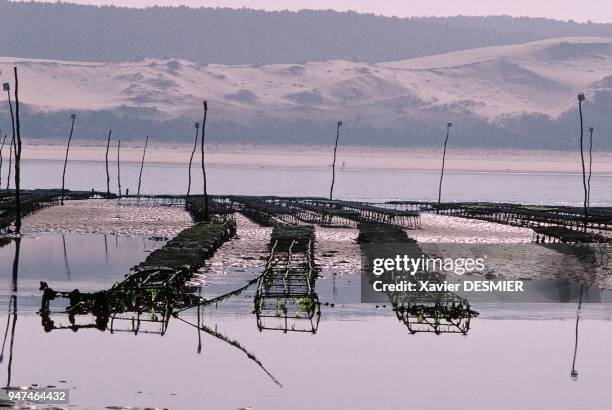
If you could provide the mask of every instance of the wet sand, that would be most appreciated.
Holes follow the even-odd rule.
[[[116,200],[85,200],[81,201],[67,201],[64,206],[55,206],[44,209],[24,219],[23,230],[29,232],[41,233],[46,232],[106,234],[156,236],[170,238],[192,224],[190,215],[179,207],[137,205]]]
[[[528,228],[517,227],[489,222],[441,215],[437,215],[433,213],[421,213],[422,230],[408,230],[408,235],[419,242],[474,243],[487,243],[491,244],[512,243],[531,243],[533,231]]]

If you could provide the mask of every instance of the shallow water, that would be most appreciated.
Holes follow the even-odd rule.
[[[171,238],[192,224],[191,217],[181,207],[167,206],[157,206],[136,200],[132,201],[122,200],[73,200],[65,202],[64,206],[55,206],[42,209],[25,219],[22,228],[24,233],[47,233],[51,232],[68,233],[93,233],[109,235],[134,235],[161,238]]]
[[[456,172],[448,170],[444,176],[443,201],[483,201],[534,204],[554,204],[581,205],[583,195],[581,174],[534,172]],[[217,194],[271,195],[288,196],[328,196],[332,172],[326,167],[313,168],[305,167],[276,167],[272,164],[265,166],[242,166],[210,165],[207,170],[208,193]],[[370,201],[399,200],[437,200],[437,190],[440,175],[438,171],[393,170],[377,169],[337,169],[334,192],[337,198]],[[144,169],[141,192],[152,194],[184,194],[187,190],[187,165],[172,163],[148,163]],[[101,161],[71,161],[65,186],[70,189],[106,191],[105,164]],[[56,188],[61,186],[62,161],[38,160],[26,160],[23,164],[23,188]],[[612,206],[612,174],[594,174],[591,181],[592,188],[591,206]],[[122,163],[121,176],[123,193],[127,188],[133,195],[137,189],[140,164],[136,162]],[[202,182],[201,173],[193,171],[192,193],[201,193]],[[111,191],[117,192],[115,169],[111,167]]]
[[[108,287],[163,242],[133,233],[149,223],[145,219],[121,218],[124,222],[116,226],[116,235],[105,234],[104,226],[91,225],[88,233],[29,233],[20,242],[18,270],[13,270],[16,242],[0,248],[0,279],[2,283],[0,327],[4,331],[8,318],[16,318],[14,333],[6,326],[8,337],[0,370],[0,383],[7,384],[11,355],[10,385],[50,385],[69,389],[72,406],[103,408],[107,406],[231,409],[242,408],[470,408],[609,408],[608,386],[612,364],[608,343],[612,335],[610,304],[584,303],[578,311],[578,303],[517,304],[473,304],[480,316],[472,320],[468,336],[453,334],[410,334],[405,325],[397,319],[389,305],[360,304],[360,247],[354,242],[357,230],[317,228],[316,256],[321,271],[315,287],[322,307],[315,334],[259,330],[253,308],[255,284],[239,295],[200,310],[193,308],[171,319],[164,337],[142,331],[159,331],[159,324],[144,325],[139,334],[88,329],[44,331],[37,312],[40,304],[39,279],[56,289],[100,290]],[[222,246],[197,276],[198,294],[211,298],[237,288],[262,273],[271,228],[261,228],[238,216],[238,237]],[[505,239],[504,246],[518,246],[528,235],[523,230],[487,223],[472,224],[453,218],[433,216],[424,219],[424,230],[408,232],[426,238],[444,226],[450,226],[448,240],[473,243],[480,233]],[[93,202],[92,209],[112,209],[125,217],[133,211],[112,202]],[[570,377],[578,322],[577,378]],[[17,295],[17,312],[7,316],[10,296]],[[517,266],[516,276],[529,275],[526,267]],[[209,334],[192,326],[199,322],[209,328]],[[116,323],[116,330],[131,328],[128,323]],[[68,324],[67,319],[58,314],[57,323]],[[307,327],[314,325],[303,318],[299,323]],[[153,208],[148,216],[164,215]],[[25,226],[36,227],[34,216]]]
[[[70,290],[78,288],[84,291],[93,291],[107,288],[114,282],[123,278],[123,274],[129,272],[130,268],[143,260],[153,250],[163,246],[163,242],[139,236],[88,234],[39,233],[41,234],[26,234],[19,242],[19,249],[17,249],[17,241],[13,241],[0,249],[0,306],[8,306],[9,295],[17,294],[21,311],[36,312],[40,307],[40,281],[46,281],[57,288]],[[17,270],[14,269],[17,256]]]
[[[52,385],[70,389],[71,402],[81,407],[128,406],[153,406],[190,409],[281,408],[432,408],[609,408],[608,384],[612,359],[607,353],[612,330],[608,320],[582,319],[579,325],[578,380],[570,378],[575,332],[575,319],[568,310],[566,319],[550,320],[477,319],[469,336],[410,335],[392,315],[365,315],[351,320],[329,317],[324,309],[318,333],[314,335],[257,331],[253,316],[246,313],[205,317],[202,322],[244,345],[283,386],[278,386],[262,369],[241,351],[210,335],[201,334],[202,352],[197,354],[198,336],[196,329],[174,319],[165,336],[102,333],[94,330],[73,333],[69,331],[44,334],[36,316],[19,316],[17,326],[12,374],[14,384]],[[195,323],[196,317],[184,318]]]

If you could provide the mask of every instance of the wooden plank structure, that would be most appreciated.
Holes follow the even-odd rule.
[[[142,195],[138,196],[129,194],[131,195],[123,195],[120,199],[122,204],[132,205],[139,206],[157,206],[180,207],[185,207],[185,197],[176,195]]]
[[[542,206],[500,203],[474,202],[440,203],[411,201],[391,201],[384,205],[397,209],[418,209],[423,212],[434,212],[444,215],[485,221],[515,226],[532,228],[538,233],[547,237],[552,241],[567,243],[590,243],[594,242],[605,243],[612,242],[612,207],[593,207],[589,209],[587,232],[584,232],[584,213],[582,207],[559,206]]]
[[[315,233],[313,225],[303,226],[276,226],[272,232],[270,244],[270,255],[263,274],[259,280],[254,302],[257,325],[260,331],[265,330],[279,330],[285,332],[308,332],[313,334],[317,332],[321,313],[319,300],[315,289],[315,285],[318,275],[314,262],[314,249]]]
[[[416,201],[392,201],[381,204],[308,197],[241,196],[211,196],[209,200],[209,214],[231,219],[234,213],[239,212],[261,225],[272,226],[311,224],[327,227],[355,227],[358,222],[368,222],[395,225],[410,229],[421,228],[420,212],[434,212],[444,215],[480,220],[534,229],[534,242],[591,243],[612,243],[612,207],[590,207],[586,232],[584,232],[584,215],[581,207],[557,206],[540,206],[500,203],[479,203],[475,202],[443,203]],[[203,196],[191,196],[186,200],[184,195],[121,196],[122,203],[155,206],[184,206],[196,221],[203,220]],[[61,194],[61,190],[23,190],[22,213],[25,216],[41,208],[57,204]],[[16,217],[16,210],[13,190],[0,193],[0,233],[9,231]],[[118,198],[114,194],[92,191],[68,191],[65,199]]]
[[[188,283],[194,274],[221,245],[235,235],[236,229],[235,223],[231,221],[220,222],[198,223],[180,233],[163,247],[153,252],[121,281],[113,285],[110,289],[91,293],[82,293],[77,289],[70,291],[54,291],[46,283],[41,282],[43,297],[40,311],[45,331],[60,329],[71,329],[75,331],[85,328],[96,328],[100,330],[153,333],[165,334],[171,315],[178,310],[199,305],[203,300],[193,293]],[[53,312],[50,305],[55,299],[66,299],[70,302],[63,311]],[[50,315],[55,314],[68,314],[69,325],[57,325]],[[77,316],[93,317],[93,323],[78,324],[76,320]],[[152,324],[159,326],[159,330],[152,331],[140,329],[143,324]],[[127,324],[127,328],[121,327],[120,323]]]
[[[316,207],[321,210],[339,210],[345,212],[344,217],[352,220],[356,222],[370,222],[384,224],[397,225],[405,228],[414,229],[420,229],[421,225],[420,218],[418,211],[412,210],[400,210],[383,207],[363,202],[337,200],[315,199],[296,199],[291,200],[296,206],[301,207],[307,206]]]
[[[314,224],[325,227],[348,227],[355,228],[360,215],[356,211],[342,209],[334,207],[320,205],[315,202],[310,202],[313,200],[304,200],[297,198],[290,199],[286,198],[278,198],[276,197],[267,199],[276,205],[289,208],[295,212],[295,216],[302,222],[310,224]]]
[[[478,312],[471,310],[469,301],[452,292],[415,291],[411,292],[398,292],[388,293],[391,304],[398,320],[406,326],[411,334],[422,333],[434,333],[438,335],[445,333],[454,333],[466,335],[469,331],[471,319],[478,316]],[[408,237],[405,231],[396,226],[384,224],[360,223],[358,241],[361,247],[366,266],[372,266],[372,259],[381,257],[380,250],[384,250],[392,244],[394,248],[392,252],[398,251],[397,246],[405,245],[401,251],[418,258],[422,256],[423,252],[413,239]],[[441,283],[442,275],[436,272],[418,272],[414,275],[404,272],[393,271],[383,274],[382,279],[386,278],[390,284],[392,276],[397,281],[407,280],[417,283],[421,280],[427,280],[431,283]]]
[[[227,219],[228,218],[233,219],[233,215],[237,212],[230,199],[226,197],[214,196],[208,196],[208,213],[212,216],[221,216]],[[186,198],[185,203],[185,208],[187,212],[189,212],[193,219],[197,221],[201,221],[205,220],[205,199],[203,195],[193,195]]]
[[[231,201],[233,208],[248,218],[263,226],[282,226],[287,224],[296,225],[300,223],[297,212],[289,207],[279,205],[269,200],[270,197],[234,196],[227,197]]]

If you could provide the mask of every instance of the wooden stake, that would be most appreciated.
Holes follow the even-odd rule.
[[[585,99],[584,94],[580,93],[578,96],[579,107],[580,123],[580,153],[581,157],[582,171],[584,194],[584,230],[586,232],[588,221],[588,207],[587,203],[588,199],[588,192],[586,180],[586,175],[584,154],[583,143],[584,130],[583,125],[583,121],[582,104]]]
[[[6,189],[9,190],[10,188],[10,184],[11,176],[12,166],[13,148],[15,139],[14,135],[10,142],[9,147],[9,157],[8,172]]]
[[[17,144],[15,148],[15,180],[17,216],[15,225],[17,234],[20,234],[22,214],[21,205],[20,180],[20,164],[22,148],[22,143],[20,131],[20,116],[18,90],[19,85],[18,82],[18,74],[17,67],[14,67],[14,72],[15,88],[14,92],[15,100],[15,124],[17,140],[16,141]]]
[[[199,128],[199,124],[197,121],[194,125],[195,129],[196,129],[193,150],[192,150],[189,162],[188,181],[188,187],[186,197],[189,197],[190,193],[191,183],[191,173],[192,163],[196,149],[197,149],[198,136]]]
[[[589,130],[590,134],[589,153],[589,170],[587,182],[587,207],[590,208],[590,194],[591,184],[592,168],[592,164],[593,160],[592,159],[593,137],[594,128],[590,126]]]
[[[2,186],[1,182],[2,180],[1,176],[2,174],[3,156],[2,158],[3,149],[5,144],[6,138],[7,140],[7,135],[5,134],[1,145],[0,146],[0,190]]]
[[[143,170],[145,157],[147,148],[148,142],[149,137],[147,135],[146,139],[142,158],[140,171],[138,185],[137,193],[137,197],[140,197],[141,183]]]
[[[109,165],[108,160],[110,145],[112,130],[112,128],[109,132],[107,141],[106,154],[105,158],[106,172],[107,195],[110,195],[110,182]]]
[[[443,157],[442,161],[441,174],[439,184],[438,204],[437,213],[439,213],[439,208],[441,201],[441,191],[444,172],[445,164],[445,158],[448,140],[449,136],[450,128],[452,127],[452,123],[448,121],[447,126],[447,130],[443,151]]]
[[[76,117],[75,113],[71,114],[71,127],[66,150],[64,166],[63,168],[62,183],[61,197],[60,204],[64,206],[65,184],[65,177],[66,171],[69,152],[71,141],[73,135],[74,125]]]
[[[10,183],[12,166],[13,148],[15,145],[16,134],[15,127],[15,121],[13,109],[11,100],[10,87],[10,83],[3,83],[3,90],[7,92],[8,101],[11,120],[12,128],[12,138],[10,142],[9,151],[9,164],[7,186],[7,191],[10,187]]]
[[[201,149],[201,165],[203,176],[203,183],[204,205],[204,221],[210,221],[209,213],[209,209],[207,189],[207,183],[205,165],[205,156],[204,152],[205,134],[205,129],[207,116],[207,112],[208,108],[206,99],[203,102],[204,112],[202,126]]]
[[[335,168],[337,149],[339,138],[339,133],[340,127],[344,124],[340,121],[338,121],[337,124],[337,134],[335,142],[334,153],[333,157],[332,170],[332,179],[330,191],[330,200],[334,199],[333,198],[333,190],[335,182]]]
[[[119,138],[118,142],[117,155],[117,175],[118,187],[119,197],[123,196],[122,195],[122,192],[120,178],[120,150],[121,142]]]

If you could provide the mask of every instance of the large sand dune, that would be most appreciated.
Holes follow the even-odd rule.
[[[560,38],[518,45],[491,47],[407,60],[376,64],[340,60],[287,65],[228,66],[169,59],[147,59],[129,62],[99,63],[42,60],[4,57],[0,59],[1,78],[10,78],[13,64],[20,67],[22,100],[39,111],[84,110],[109,110],[162,119],[195,114],[200,108],[203,96],[213,101],[217,117],[243,121],[256,121],[264,118],[355,118],[372,125],[392,123],[416,116],[422,118],[440,112],[467,113],[493,121],[524,113],[542,113],[554,119],[574,106],[577,91],[590,93],[612,87],[612,38]]]

